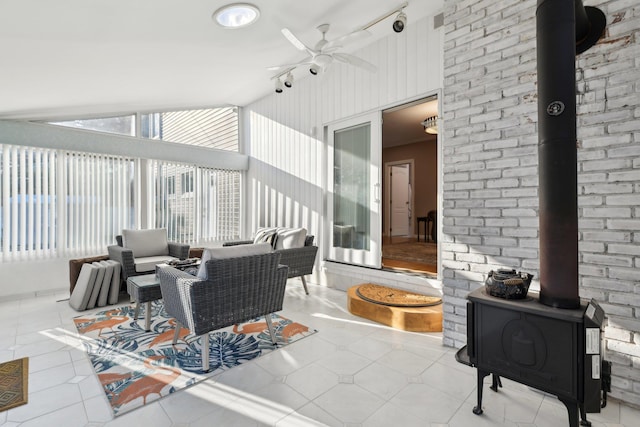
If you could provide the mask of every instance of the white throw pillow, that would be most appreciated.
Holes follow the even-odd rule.
[[[264,243],[269,243],[275,249],[277,234],[277,228],[259,228],[256,233],[253,240],[253,244]]]
[[[207,279],[207,273],[206,262],[213,259],[224,259],[263,254],[273,252],[273,249],[269,243],[258,243],[256,244],[247,244],[234,246],[214,248],[208,248],[203,251],[201,262],[198,270],[197,277],[203,280]]]
[[[279,228],[277,231],[276,245],[275,248],[276,250],[283,249],[287,249],[304,247],[307,231],[305,228],[298,228],[294,229],[288,228]]]
[[[167,236],[167,229],[161,229],[131,230],[122,230],[123,247],[133,250],[134,258],[141,257],[146,257],[162,255],[169,255],[169,250]]]
[[[74,288],[69,300],[69,305],[76,310],[79,311],[85,310],[93,289],[98,269],[90,263],[84,263],[82,267]]]

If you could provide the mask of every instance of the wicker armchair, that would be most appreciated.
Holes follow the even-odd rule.
[[[289,267],[287,278],[300,277],[306,294],[309,295],[306,281],[304,276],[312,273],[318,247],[313,245],[314,239],[314,235],[307,235],[305,239],[305,246],[300,248],[282,249],[276,250],[273,252],[281,254],[280,263]],[[232,241],[223,243],[223,246],[232,246],[248,244],[253,244],[253,240],[245,240],[241,241]]]
[[[121,273],[122,281],[126,282],[129,276],[148,274],[155,271],[155,265],[175,258],[182,259],[186,259],[189,255],[189,245],[175,242],[166,241],[166,230],[159,229],[153,230],[134,230],[140,234],[141,238],[145,238],[145,234],[157,232],[155,237],[159,234],[164,233],[165,239],[160,245],[164,248],[168,247],[168,254],[161,251],[154,253],[143,253],[142,256],[136,255],[132,249],[123,243],[123,237],[120,235],[116,236],[117,245],[112,245],[107,247],[109,259],[120,262],[121,266]]]
[[[202,336],[202,368],[205,372],[209,370],[209,332],[259,317],[264,315],[270,333],[272,342],[277,343],[271,320],[270,314],[282,310],[287,276],[287,267],[279,264],[280,254],[270,253],[223,259],[213,259],[206,261],[207,279],[202,279],[171,267],[160,268],[158,272],[166,312],[177,320],[173,342],[175,344],[182,326],[186,327],[197,336]]]

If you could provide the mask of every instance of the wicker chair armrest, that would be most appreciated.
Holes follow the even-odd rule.
[[[189,253],[190,245],[176,242],[168,242],[169,251],[169,255],[178,258],[182,260],[189,257]]]
[[[166,266],[158,269],[158,276],[160,283],[161,292],[163,297],[165,308],[168,314],[175,318],[183,325],[191,329],[194,325],[193,306],[190,296],[191,292],[191,287],[198,282],[202,282],[202,280],[190,274],[170,266]]]
[[[124,248],[120,246],[116,245],[112,245],[107,247],[109,259],[117,261],[121,264],[122,268],[121,267],[122,277],[124,281],[130,276],[136,275],[133,253],[131,249]]]
[[[239,241],[233,241],[225,242],[224,241],[223,246],[233,246],[249,244],[253,244],[253,240],[237,240]]]
[[[305,246],[301,248],[283,249],[275,251],[281,254],[280,263],[289,267],[288,274],[289,278],[312,274],[312,272],[318,248],[317,246]]]

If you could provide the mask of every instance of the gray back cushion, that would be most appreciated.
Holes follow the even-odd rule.
[[[169,250],[167,236],[167,229],[161,229],[133,230],[123,230],[122,234],[123,246],[124,247],[132,250],[134,257],[146,257],[162,255],[169,255]]]

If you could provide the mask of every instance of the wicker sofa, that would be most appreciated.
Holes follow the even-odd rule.
[[[300,277],[306,294],[309,295],[307,284],[304,276],[312,273],[318,247],[313,245],[314,239],[314,235],[307,235],[305,230],[304,246],[289,248],[283,248],[275,241],[270,241],[275,248],[274,252],[281,254],[280,263],[289,267],[288,272],[288,278]],[[255,238],[251,240],[233,241],[223,243],[223,247],[251,244],[257,243]],[[289,229],[280,228],[275,230],[277,235],[277,230],[291,230]],[[260,233],[260,229],[256,234],[257,237]]]
[[[287,277],[287,267],[279,264],[281,255],[273,251],[267,243],[249,248],[241,247],[205,249],[197,277],[169,266],[158,269],[158,275],[166,312],[177,320],[173,343],[176,343],[181,326],[187,327],[194,335],[202,337],[202,368],[205,372],[209,370],[209,332],[238,323],[264,316],[270,333],[272,342],[276,344],[276,338],[271,321],[271,313],[282,310]]]

